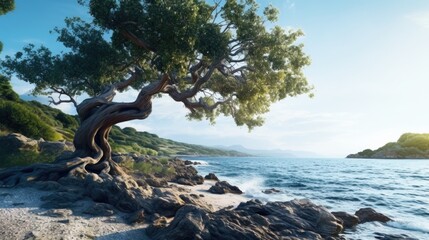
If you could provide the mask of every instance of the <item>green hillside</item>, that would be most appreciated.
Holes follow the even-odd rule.
[[[363,151],[353,154],[348,155],[347,158],[373,158],[386,159],[384,158],[393,159],[429,159],[429,134],[425,133],[417,134],[419,133],[405,133],[395,142],[391,142],[375,150],[367,149]]]
[[[74,132],[78,126],[78,121],[76,117],[64,113],[57,109],[47,106],[35,101],[24,101],[13,91],[9,82],[5,77],[0,76],[0,135],[5,135],[12,132],[16,132],[35,139],[42,138],[49,141],[62,140],[72,141]],[[114,152],[123,153],[134,153],[150,155],[200,155],[223,156],[245,156],[247,155],[236,151],[230,151],[222,150],[196,145],[177,142],[171,140],[158,137],[157,135],[146,132],[139,132],[134,129],[129,127],[122,129],[114,125],[110,135],[110,142]]]

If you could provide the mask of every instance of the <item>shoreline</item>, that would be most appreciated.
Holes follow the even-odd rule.
[[[124,214],[118,211],[111,216],[92,216],[89,214],[81,214],[82,209],[91,204],[89,199],[78,202],[75,207],[46,209],[42,208],[43,202],[41,198],[55,192],[51,191],[40,190],[33,187],[18,186],[11,188],[0,188],[0,224],[0,235],[2,239],[89,239],[112,240],[120,239],[127,240],[141,239],[142,240],[151,239],[146,235],[145,230],[149,225],[147,224],[138,224],[130,225],[124,219]],[[207,190],[217,181],[206,180],[202,185],[188,186],[169,182],[170,188],[162,188],[170,191],[180,193],[194,194],[200,196],[201,201],[208,205],[212,206],[214,211],[226,208],[228,209],[237,207],[241,202],[245,202],[251,199],[240,195],[228,193],[226,194],[217,194],[211,193]]]

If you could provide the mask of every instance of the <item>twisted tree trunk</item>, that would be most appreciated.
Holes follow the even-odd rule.
[[[111,155],[112,150],[108,142],[109,133],[113,125],[122,122],[139,119],[144,119],[148,117],[152,110],[152,96],[158,93],[164,89],[168,80],[168,75],[165,74],[161,79],[146,86],[142,89],[134,102],[126,103],[120,103],[112,102],[117,90],[121,90],[127,87],[139,77],[139,71],[127,80],[114,85],[109,86],[103,93],[95,97],[87,99],[77,106],[77,110],[81,124],[75,135],[74,139],[75,151],[72,157],[57,159],[53,164],[36,164],[24,167],[16,167],[7,169],[0,171],[0,186],[6,187],[28,182],[33,181],[42,181],[44,180],[55,181],[68,176],[84,178],[89,174],[93,173],[105,178],[110,178],[107,176],[120,176],[124,178],[128,178],[127,174],[112,160]]]

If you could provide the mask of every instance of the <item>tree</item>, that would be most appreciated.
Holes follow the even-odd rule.
[[[290,96],[309,93],[310,89],[302,70],[311,61],[303,52],[303,45],[295,42],[304,34],[300,31],[285,30],[278,26],[267,29],[267,21],[276,21],[278,11],[271,6],[265,8],[262,15],[258,15],[258,6],[254,0],[236,0],[214,1],[213,5],[201,0],[130,0],[126,1],[106,0],[91,0],[86,2],[81,0],[81,4],[88,6],[93,19],[91,25],[78,18],[66,18],[66,28],[54,30],[68,51],[60,54],[55,54],[45,47],[28,46],[14,56],[9,56],[1,63],[6,74],[16,74],[18,78],[36,85],[34,94],[59,94],[58,100],[51,97],[52,104],[68,102],[75,104],[80,120],[80,126],[74,137],[75,155],[70,159],[61,159],[49,167],[45,165],[27,170],[25,179],[47,179],[56,180],[67,174],[80,175],[94,173],[104,176],[125,174],[111,159],[111,149],[108,142],[109,131],[114,124],[130,120],[147,118],[152,110],[152,99],[158,95],[167,96],[189,109],[188,118],[193,119],[207,119],[213,122],[220,114],[234,118],[237,125],[245,125],[250,129],[263,124],[262,114],[268,112],[270,104]],[[139,93],[135,101],[126,103],[113,101],[116,91],[125,91],[130,88],[138,89]],[[0,175],[0,180],[13,184],[25,178],[11,178],[12,174]],[[78,104],[75,98],[83,93],[88,93],[91,97]]]
[[[12,11],[15,7],[15,5],[14,0],[0,0],[0,15],[3,15],[10,11]],[[1,41],[0,42],[0,54],[2,50],[3,49],[3,45]]]

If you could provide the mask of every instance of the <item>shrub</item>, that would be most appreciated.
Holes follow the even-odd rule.
[[[2,125],[10,130],[15,131],[32,138],[43,138],[47,140],[58,140],[62,138],[61,134],[58,133],[48,125],[39,118],[39,116],[31,112],[25,105],[18,103],[4,100],[0,100],[0,119],[2,119]]]

